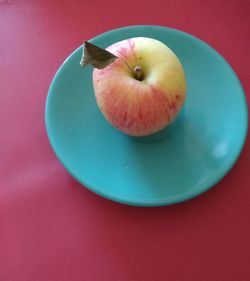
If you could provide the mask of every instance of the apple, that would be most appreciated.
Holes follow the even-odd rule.
[[[106,50],[118,57],[114,62],[102,69],[95,68],[93,72],[93,83],[96,100],[99,107],[106,118],[114,127],[131,136],[146,136],[157,132],[165,127],[172,122],[180,111],[184,103],[186,96],[186,82],[183,68],[181,62],[170,48],[161,42],[155,39],[144,37],[135,37],[112,44]]]

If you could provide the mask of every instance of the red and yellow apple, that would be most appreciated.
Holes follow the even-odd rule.
[[[106,118],[113,126],[127,134],[133,136],[146,136],[157,132],[173,121],[183,106],[186,96],[186,81],[182,65],[177,57],[171,49],[161,42],[155,39],[144,37],[137,37],[121,41],[109,46],[106,50],[118,57],[114,62],[102,69],[94,69],[93,74],[93,83],[96,100],[99,107]]]

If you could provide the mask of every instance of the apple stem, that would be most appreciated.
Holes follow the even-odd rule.
[[[134,69],[135,78],[140,81],[144,80],[143,79],[143,74],[142,67],[139,65],[137,65]]]
[[[120,58],[127,66],[130,71],[134,74],[135,79],[136,79],[140,81],[144,80],[143,79],[143,73],[142,69],[140,65],[138,65],[133,69],[135,70],[131,69],[131,67],[129,65],[124,59]]]

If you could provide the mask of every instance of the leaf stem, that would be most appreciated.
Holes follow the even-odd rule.
[[[130,67],[128,63],[122,58],[120,58],[127,66],[130,71],[133,72],[134,72]]]

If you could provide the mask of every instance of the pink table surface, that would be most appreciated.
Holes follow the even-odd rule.
[[[250,160],[249,137],[237,163],[228,175],[212,189],[197,198],[177,205],[155,208],[141,208],[122,205],[109,201],[94,194],[76,182],[66,171],[54,155],[47,138],[44,121],[44,110],[48,87],[57,69],[67,56],[85,40],[111,29],[127,25],[144,24],[152,24],[172,27],[186,31],[209,43],[221,53],[234,68],[242,83],[249,102],[250,28],[250,4],[249,0],[207,1],[158,1],[98,1],[0,0],[0,186],[0,281],[9,281],[146,281],[176,280],[185,281],[243,281],[250,280],[250,180],[249,173]]]

